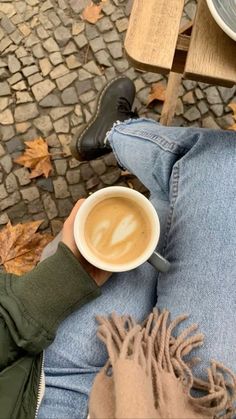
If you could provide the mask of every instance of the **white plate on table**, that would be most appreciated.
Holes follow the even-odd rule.
[[[217,23],[223,30],[226,34],[236,41],[236,0],[207,0],[207,3],[211,13],[213,17]]]

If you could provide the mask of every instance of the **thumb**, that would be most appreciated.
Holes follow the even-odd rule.
[[[70,225],[74,224],[74,221],[77,213],[79,209],[85,200],[86,199],[81,199],[79,200],[78,200],[76,204],[74,206],[71,212],[66,221],[67,226],[68,225]]]

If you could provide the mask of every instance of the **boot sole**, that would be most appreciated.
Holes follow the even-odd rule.
[[[86,161],[86,160],[83,155],[79,152],[80,146],[81,141],[84,135],[94,123],[95,122],[100,111],[101,102],[104,95],[109,86],[115,81],[119,79],[126,78],[126,76],[122,77],[123,76],[117,76],[117,77],[113,79],[106,85],[103,88],[98,95],[98,96],[96,100],[96,109],[95,113],[88,123],[80,129],[77,135],[71,140],[70,147],[71,152],[73,157],[77,159],[79,161]]]

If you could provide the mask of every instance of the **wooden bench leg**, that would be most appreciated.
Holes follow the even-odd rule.
[[[171,72],[170,71],[167,87],[166,94],[166,98],[164,103],[160,120],[161,125],[167,125],[167,126],[171,125],[172,120],[174,116],[179,94],[179,89],[182,79],[182,74]]]

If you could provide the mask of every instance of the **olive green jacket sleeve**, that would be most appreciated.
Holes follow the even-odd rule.
[[[32,271],[20,277],[9,274],[0,274],[0,373],[18,359],[26,354],[33,355],[38,354],[50,344],[53,340],[59,323],[68,315],[100,294],[100,289],[89,275],[84,270],[67,246],[60,242],[57,252],[52,256],[42,262]]]

